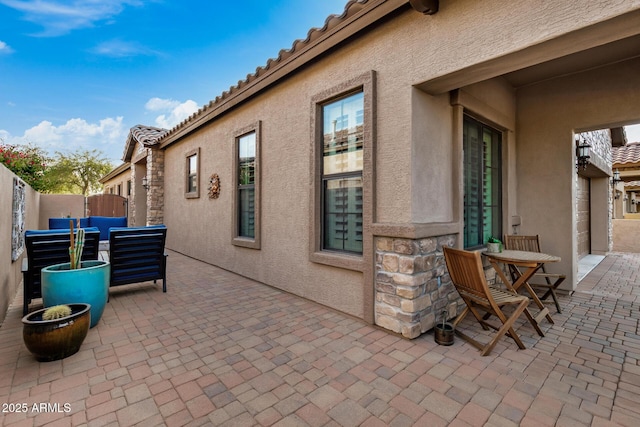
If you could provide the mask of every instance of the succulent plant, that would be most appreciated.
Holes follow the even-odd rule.
[[[67,305],[57,305],[49,308],[43,313],[43,320],[51,320],[60,319],[68,316],[72,314],[71,308]]]

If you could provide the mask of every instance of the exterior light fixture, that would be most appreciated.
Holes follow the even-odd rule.
[[[621,191],[617,190],[616,187],[617,184],[623,180],[620,177],[620,173],[618,169],[617,169],[613,172],[612,183],[612,187],[614,190],[614,196],[615,200],[620,198]]]
[[[622,181],[620,177],[620,173],[618,169],[617,169],[613,172],[612,185],[615,187],[616,184]]]
[[[581,143],[581,139],[579,135],[576,135],[575,139],[576,143],[576,154],[577,162],[576,166],[578,169],[582,166],[582,169],[586,169],[590,162],[590,151],[591,145],[584,141],[584,139]]]
[[[142,179],[142,185],[145,190],[148,190],[150,185],[149,184],[148,179],[145,175]]]

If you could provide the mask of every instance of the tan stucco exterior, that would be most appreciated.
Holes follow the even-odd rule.
[[[462,123],[465,113],[502,132],[502,234],[540,234],[544,251],[561,256],[562,261],[549,269],[567,274],[566,288],[575,288],[577,271],[575,133],[624,125],[640,120],[640,76],[638,72],[640,48],[640,2],[558,0],[541,7],[529,1],[441,1],[438,13],[428,16],[417,13],[403,0],[376,0],[357,5],[349,1],[345,14],[294,47],[158,139],[164,169],[163,220],[169,229],[167,247],[413,337],[433,326],[435,311],[446,307],[452,317],[456,312],[456,301],[447,297],[451,290],[439,250],[442,244],[462,245],[464,185]],[[364,250],[361,257],[317,252],[318,177],[316,164],[318,104],[362,86],[365,94],[365,126],[370,136],[364,152]],[[234,143],[239,131],[260,123],[260,240],[252,248],[234,244]],[[603,162],[591,178],[591,253],[606,253],[611,247],[611,167]],[[199,197],[185,197],[186,156],[199,149]],[[210,175],[220,176],[221,194],[216,200],[206,195]]]

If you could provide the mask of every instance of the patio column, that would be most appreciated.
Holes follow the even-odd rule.
[[[156,148],[149,148],[147,156],[147,175],[149,178],[149,188],[147,192],[147,225],[153,225],[162,224],[164,220],[164,151]]]

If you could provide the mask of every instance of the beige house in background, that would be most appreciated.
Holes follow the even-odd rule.
[[[563,258],[552,270],[567,274],[567,288],[575,288],[578,259],[588,253],[604,254],[611,249],[611,145],[619,126],[640,122],[640,0],[587,2],[572,0],[547,2],[484,0],[364,0],[347,2],[343,15],[329,17],[322,29],[315,29],[190,117],[169,131],[135,126],[126,143],[124,166],[104,179],[106,188],[131,180],[134,225],[165,223],[169,230],[166,247],[341,311],[412,338],[430,329],[445,308],[451,317],[457,314],[457,298],[446,273],[441,250],[443,244],[482,250],[489,235],[540,234],[544,250]],[[576,136],[598,140],[587,168],[576,168]]]

